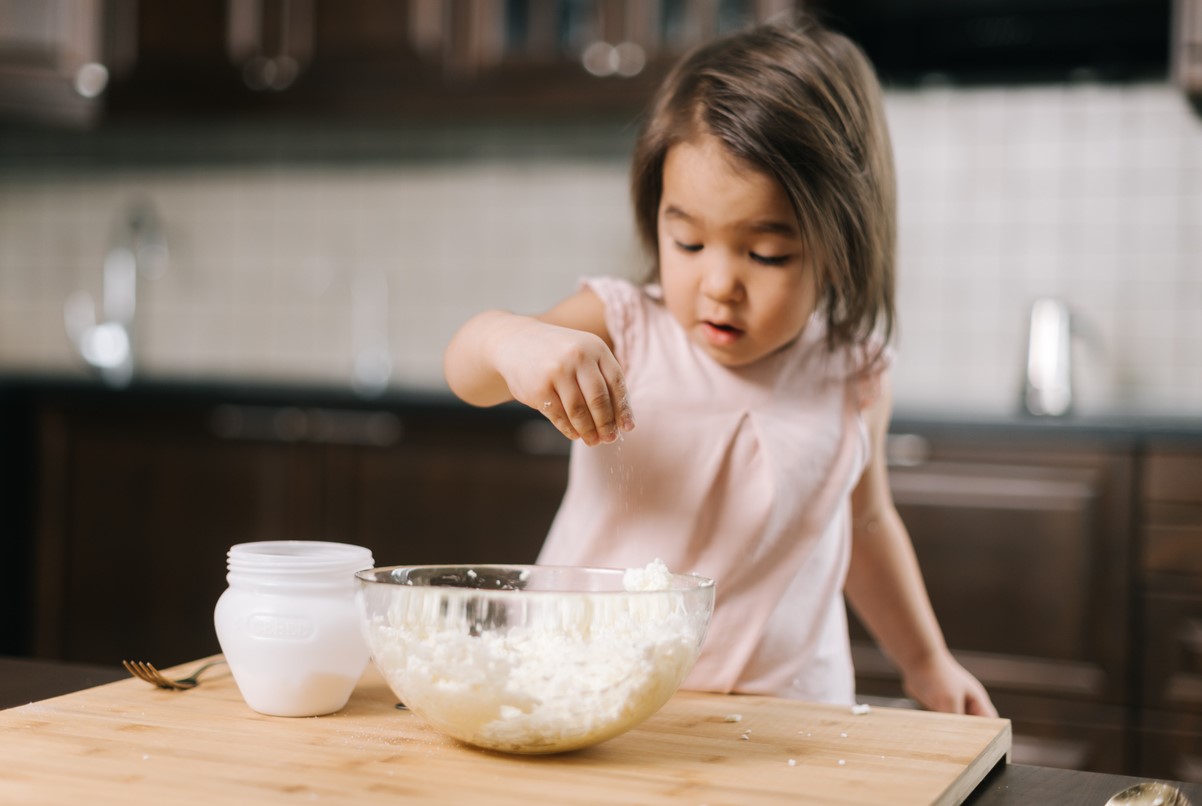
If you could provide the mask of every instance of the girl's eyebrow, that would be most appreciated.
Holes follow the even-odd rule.
[[[799,237],[796,227],[790,223],[782,221],[770,220],[763,220],[751,222],[748,227],[751,231],[759,233],[773,234],[795,239]]]
[[[694,222],[697,220],[685,211],[674,205],[669,205],[664,210],[664,216],[670,218],[676,218],[683,219],[689,222]]]
[[[779,235],[786,238],[799,239],[799,234],[796,227],[790,222],[768,219],[750,221],[743,227],[750,232]],[[667,218],[681,219],[690,223],[696,223],[698,219],[675,205],[670,205],[664,208],[663,215]]]

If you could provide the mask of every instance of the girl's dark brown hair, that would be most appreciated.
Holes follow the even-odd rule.
[[[796,213],[800,232],[818,276],[822,309],[827,316],[829,346],[866,345],[874,335],[881,339],[875,359],[894,334],[894,272],[896,241],[896,192],[891,147],[885,120],[880,85],[866,56],[853,42],[802,14],[789,21],[767,24],[699,46],[674,67],[658,91],[635,145],[632,169],[632,192],[639,235],[653,262],[648,280],[658,279],[658,218],[665,156],[673,145],[707,133],[718,138],[736,159],[775,178],[784,189]]]

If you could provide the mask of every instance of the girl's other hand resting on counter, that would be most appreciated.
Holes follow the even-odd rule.
[[[925,707],[933,711],[991,717],[997,717],[998,713],[982,684],[953,658],[950,653],[943,653],[909,670],[904,679],[905,692]]]

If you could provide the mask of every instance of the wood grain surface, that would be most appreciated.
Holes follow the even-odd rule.
[[[395,709],[395,698],[373,667],[369,667],[346,708],[330,716],[292,719],[260,716],[245,706],[227,669],[210,670],[200,688],[184,692],[163,691],[129,679],[0,712],[0,803],[180,803],[259,804],[294,803],[653,804],[952,804],[962,802],[1010,748],[1010,721],[880,708],[854,715],[849,708],[761,697],[679,693],[654,717],[626,734],[586,750],[551,756],[513,756],[473,749],[431,731],[417,714]],[[187,663],[168,672],[182,676],[195,666]]]

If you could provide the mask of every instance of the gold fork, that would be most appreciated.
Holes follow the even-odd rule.
[[[177,690],[186,690],[196,687],[199,683],[199,676],[206,670],[216,665],[226,663],[223,659],[208,662],[199,667],[189,676],[175,680],[169,678],[162,674],[156,667],[149,663],[137,661],[122,661],[123,667],[133,676],[164,689]]]

